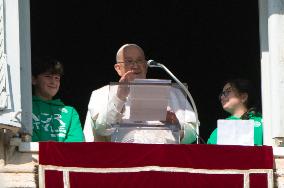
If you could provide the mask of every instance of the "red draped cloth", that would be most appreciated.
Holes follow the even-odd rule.
[[[40,142],[39,149],[39,163],[44,170],[45,188],[64,188],[64,170],[68,172],[68,179],[65,178],[65,183],[68,182],[71,188],[80,187],[101,187],[106,188],[110,187],[137,188],[141,187],[145,188],[190,187],[220,187],[239,188],[244,187],[245,181],[243,172],[252,171],[247,177],[249,188],[256,188],[269,187],[269,175],[265,172],[273,169],[273,160],[272,147],[268,146],[241,146],[207,145],[199,144],[194,145],[156,144],[138,144],[101,142],[93,143],[71,143],[49,142]]]

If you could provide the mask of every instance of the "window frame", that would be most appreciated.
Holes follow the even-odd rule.
[[[3,45],[7,68],[6,81],[6,87],[8,99],[6,108],[0,111],[0,128],[9,129],[16,132],[19,131],[26,133],[32,134],[32,120],[31,116],[32,112],[32,102],[31,79],[31,53],[30,30],[30,5],[28,0],[0,0],[3,4],[4,34],[4,45]]]
[[[284,51],[284,38],[283,34],[284,28],[284,8],[283,1],[279,0],[258,0],[259,10],[259,21],[261,65],[262,108],[263,110],[263,131],[264,145],[269,145],[273,147],[274,156],[284,157],[284,149],[283,144],[276,143],[279,141],[284,141],[284,127],[283,129],[284,117],[280,115],[284,113],[284,56],[282,52]]]

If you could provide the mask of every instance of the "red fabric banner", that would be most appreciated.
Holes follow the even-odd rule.
[[[152,144],[106,143],[108,142],[85,143],[40,142],[39,155],[39,162],[41,166],[50,165],[54,168],[61,167],[83,167],[87,169],[98,168],[98,172],[82,172],[81,170],[69,171],[69,177],[70,187],[144,187],[237,187],[244,187],[244,179],[243,170],[273,169],[273,160],[272,147],[268,146],[257,147],[245,146],[203,145],[203,144],[196,145]],[[50,169],[45,171],[45,184],[47,188],[52,187],[63,187],[63,174],[61,169]],[[255,172],[248,175],[249,187],[268,187],[268,177],[266,173]],[[216,174],[209,172],[211,170],[216,170]],[[232,173],[226,171],[229,170],[237,170]],[[240,174],[235,172],[241,170]]]

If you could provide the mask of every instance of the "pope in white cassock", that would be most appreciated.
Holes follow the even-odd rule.
[[[128,101],[129,89],[123,85],[119,85],[111,86],[108,85],[93,91],[88,105],[88,110],[85,122],[84,129],[85,140],[88,142],[99,141],[112,141],[111,137],[114,132],[113,124],[129,123],[129,106]],[[166,121],[171,124],[177,124],[181,129],[180,134],[178,138],[180,143],[188,144],[193,143],[196,139],[196,132],[195,128],[196,116],[191,106],[179,89],[172,87],[171,86],[169,96],[169,103],[167,108],[168,112],[167,111]],[[135,44],[124,44],[118,51],[116,57],[116,64],[113,66],[120,77],[119,83],[128,83],[133,81],[136,79],[145,79],[147,72],[147,62],[142,48]],[[127,131],[122,132],[120,136],[120,142],[137,143],[174,143],[174,137],[170,132],[138,130],[134,127],[131,129],[127,129]]]

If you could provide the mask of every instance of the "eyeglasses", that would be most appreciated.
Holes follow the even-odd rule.
[[[147,61],[145,60],[138,60],[136,61],[131,61],[117,62],[118,63],[124,64],[124,65],[128,67],[133,66],[135,65],[133,64],[140,65],[141,65],[145,63]]]
[[[232,88],[230,87],[226,89],[219,94],[219,100],[221,100],[221,97],[224,96],[224,97],[228,97],[232,91]]]

